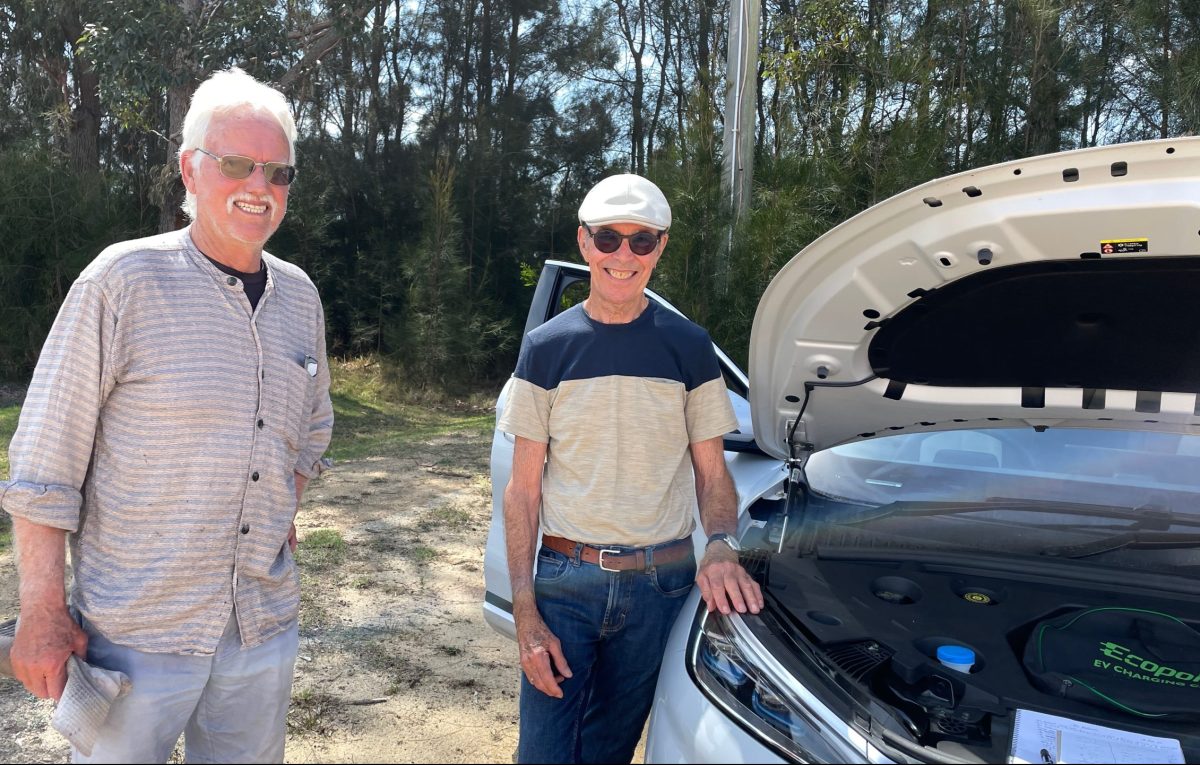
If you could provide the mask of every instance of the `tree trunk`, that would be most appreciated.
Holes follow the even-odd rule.
[[[656,56],[658,60],[659,75],[658,88],[655,103],[647,133],[647,143],[646,154],[648,158],[653,159],[656,137],[659,133],[660,118],[667,90],[666,85],[668,70],[672,54],[672,49],[670,37],[670,29],[667,17],[671,12],[670,0],[662,0],[657,16],[662,19],[660,43],[662,47],[656,47]]]
[[[885,68],[882,53],[883,19],[886,14],[886,0],[868,0],[866,57],[863,74],[864,91],[857,140],[860,147],[865,147],[870,139],[872,122],[874,117],[879,88],[880,72]]]
[[[697,0],[699,13],[697,40],[697,58],[696,62],[697,78],[700,93],[706,106],[715,104],[713,96],[713,85],[711,75],[711,56],[710,47],[711,25],[711,14],[713,10],[713,0]]]
[[[617,9],[618,21],[634,71],[634,76],[630,100],[631,118],[630,145],[630,164],[631,172],[641,175],[645,175],[645,122],[644,107],[645,77],[643,59],[646,43],[646,10],[644,0],[634,0],[637,4],[636,17],[626,0],[614,0]]]
[[[74,2],[68,2],[62,7],[57,26],[46,33],[45,44],[50,47],[41,54],[42,68],[54,81],[62,97],[62,107],[66,115],[65,150],[72,168],[79,175],[92,175],[99,171],[99,130],[101,111],[98,76],[87,59],[82,56],[76,44],[84,32],[81,13]],[[15,23],[22,23],[19,13]]]
[[[491,106],[493,101],[492,95],[493,71],[492,56],[494,44],[492,26],[493,15],[492,0],[484,0],[480,1],[481,19],[479,63],[476,73],[478,79],[476,85],[481,114]]]
[[[1061,54],[1060,26],[1061,22],[1061,10],[1052,3],[1044,5],[1027,1],[1023,7],[1033,48],[1030,75],[1030,95],[1028,105],[1025,150],[1029,156],[1057,152],[1061,147],[1060,122],[1065,92],[1056,70]]]
[[[169,88],[167,95],[168,119],[168,141],[164,149],[164,162],[159,203],[159,232],[175,231],[188,223],[181,209],[185,194],[180,175],[178,160],[178,152],[182,139],[182,127],[191,99],[199,83],[192,74],[196,70],[191,58],[192,51],[180,50],[176,52],[175,73],[186,73],[180,83]],[[178,0],[189,25],[198,24],[201,0]]]
[[[984,96],[987,119],[986,137],[988,158],[994,162],[1009,158],[1007,148],[1010,144],[1009,110],[1012,100],[1014,69],[1024,46],[1014,4],[1005,0],[994,0],[991,12],[993,32],[998,50],[994,58],[992,81]]]
[[[364,142],[364,159],[373,164],[378,153],[381,134],[386,136],[388,129],[388,110],[383,109],[383,96],[380,88],[383,72],[384,38],[386,3],[380,1],[375,10],[374,23],[371,30],[371,38],[369,58],[365,63],[367,73],[366,84],[369,95],[366,107],[366,134]]]
[[[1165,139],[1170,137],[1170,124],[1173,82],[1172,72],[1173,68],[1172,53],[1172,19],[1173,3],[1169,0],[1165,0],[1161,22],[1162,86],[1161,90],[1160,109],[1161,115],[1159,137]]]
[[[68,143],[72,166],[76,172],[83,174],[97,173],[99,169],[99,132],[102,107],[99,94],[99,77],[88,60],[81,55],[75,43],[83,33],[82,24],[78,22],[79,17],[73,12],[71,19],[71,26],[66,29],[67,38],[74,52],[71,62],[74,82],[74,102],[71,109],[71,120]]]

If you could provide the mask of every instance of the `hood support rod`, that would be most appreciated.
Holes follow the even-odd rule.
[[[808,381],[804,382],[804,397],[799,410],[788,432],[787,441],[790,456],[786,463],[789,469],[788,489],[783,512],[782,527],[776,553],[781,553],[785,541],[792,509],[796,502],[802,486],[808,486],[805,471],[806,463],[815,450],[814,444],[808,441],[797,441],[795,435],[814,390],[819,387],[838,388],[846,388],[859,386],[876,379],[876,374],[858,381],[840,382]]]

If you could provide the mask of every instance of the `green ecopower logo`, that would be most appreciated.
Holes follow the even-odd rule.
[[[1200,673],[1182,671],[1139,656],[1126,647],[1109,641],[1102,641],[1100,645],[1101,654],[1114,661],[1108,662],[1098,658],[1092,663],[1097,669],[1109,670],[1115,673],[1135,680],[1190,688],[1200,688]]]

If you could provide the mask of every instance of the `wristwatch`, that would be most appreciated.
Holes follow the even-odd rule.
[[[740,546],[736,538],[729,534],[722,532],[709,535],[706,547],[715,542],[722,542],[728,546],[732,551],[736,552],[740,551]]]

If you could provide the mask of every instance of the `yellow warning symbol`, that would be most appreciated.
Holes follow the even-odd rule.
[[[1100,252],[1103,254],[1122,254],[1148,252],[1148,238],[1131,238],[1129,239],[1119,239],[1101,240],[1100,245]]]

